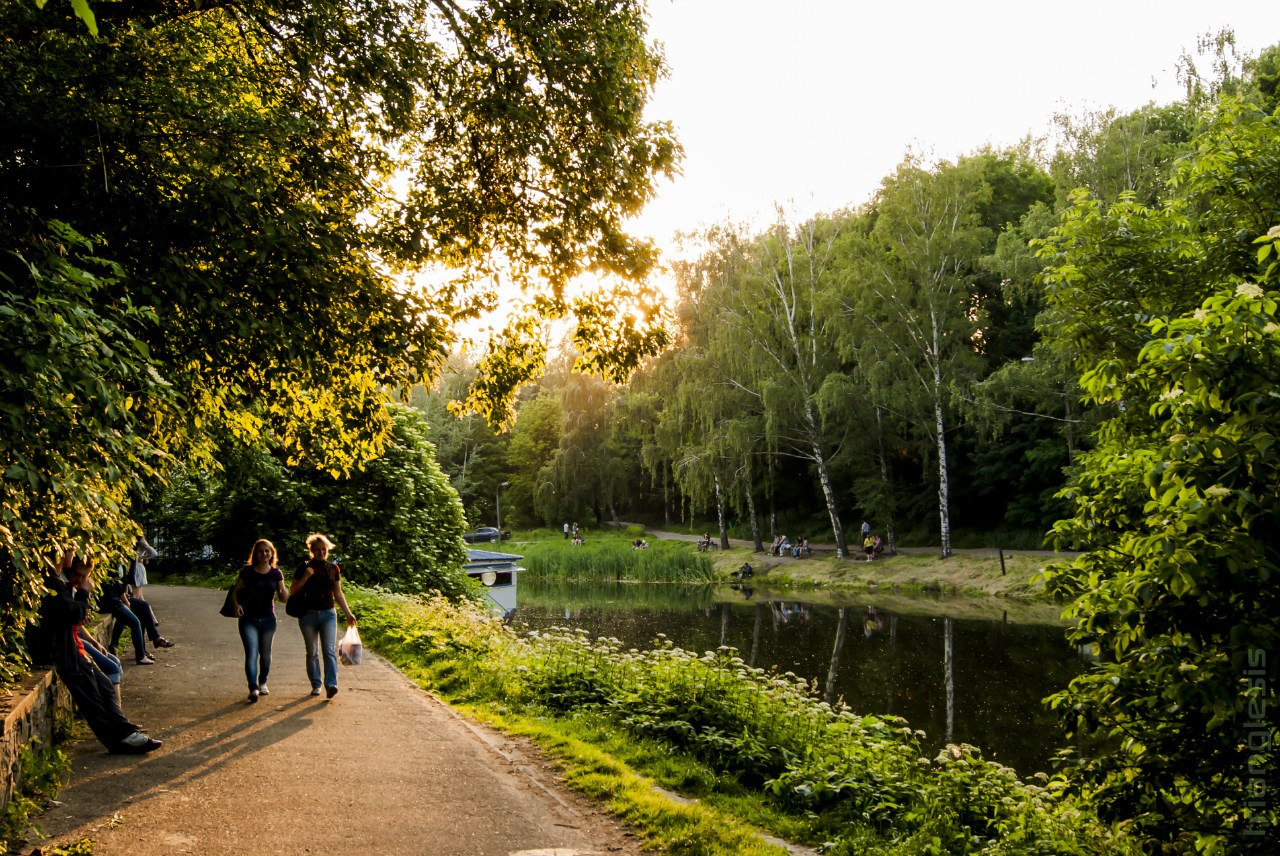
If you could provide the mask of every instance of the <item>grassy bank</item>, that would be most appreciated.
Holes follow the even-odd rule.
[[[1047,564],[1072,561],[1074,554],[1053,554],[1035,550],[962,550],[945,559],[936,550],[912,548],[868,562],[859,554],[838,559],[830,546],[819,547],[812,556],[801,559],[769,556],[742,545],[698,554],[694,541],[663,540],[651,533],[646,535],[650,548],[634,552],[629,545],[641,532],[638,526],[622,530],[587,531],[587,544],[573,547],[554,532],[539,530],[518,534],[503,547],[526,556],[525,566],[538,575],[566,579],[696,583],[729,581],[743,563],[750,563],[755,572],[751,585],[772,590],[817,589],[982,595],[1031,600],[1044,599],[1043,570]]]
[[[833,552],[820,551],[807,558],[775,557],[753,552],[748,547],[735,547],[709,554],[717,576],[725,580],[746,561],[754,568],[753,585],[772,588],[816,588],[872,590],[879,589],[914,592],[933,591],[950,594],[995,595],[1014,598],[1035,599],[1044,597],[1043,583],[1040,577],[1047,563],[1071,560],[1067,555],[1057,558],[1034,552],[1004,552],[1003,560],[996,551],[958,553],[944,559],[935,552],[904,552],[893,556],[883,555],[872,562],[857,558],[837,558]]]
[[[700,655],[663,645],[651,651],[625,650],[616,642],[564,631],[520,637],[479,610],[434,600],[393,596],[352,588],[365,640],[422,685],[474,717],[533,740],[558,761],[569,784],[600,799],[636,827],[652,847],[677,854],[745,854],[782,852],[756,835],[755,828],[837,854],[1016,853],[1074,853],[1125,852],[1126,847],[1083,808],[1055,792],[1045,781],[1022,782],[1009,769],[986,761],[972,747],[952,747],[935,758],[921,758],[916,735],[900,718],[863,716],[817,701],[796,677],[753,670],[727,650]],[[700,801],[695,805],[681,804],[654,790],[654,784]]]

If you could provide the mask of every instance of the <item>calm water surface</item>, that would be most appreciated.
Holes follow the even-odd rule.
[[[816,693],[829,700],[842,699],[859,713],[895,713],[926,733],[925,748],[930,755],[950,741],[980,746],[986,755],[1026,774],[1051,769],[1050,758],[1063,741],[1055,720],[1041,700],[1064,685],[1086,665],[1067,642],[1051,608],[1010,620],[991,604],[989,617],[972,617],[974,601],[862,596],[846,605],[808,603],[755,592],[687,588],[663,585],[576,584],[521,577],[516,624],[527,629],[567,626],[584,629],[593,636],[615,637],[630,647],[647,648],[661,632],[679,647],[698,652],[729,644],[751,665],[791,672],[815,682]]]

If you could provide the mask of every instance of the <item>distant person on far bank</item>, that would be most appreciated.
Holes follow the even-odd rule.
[[[298,620],[306,648],[306,665],[313,696],[320,696],[322,685],[328,698],[333,698],[338,692],[338,661],[336,649],[336,614],[335,603],[343,608],[348,626],[355,626],[358,622],[349,607],[341,587],[341,572],[338,564],[327,559],[334,544],[324,535],[316,532],[305,539],[311,558],[296,570],[288,595],[289,599],[300,597],[305,610]]]
[[[563,536],[564,540],[569,540],[570,536],[570,524],[566,521],[563,525]]]

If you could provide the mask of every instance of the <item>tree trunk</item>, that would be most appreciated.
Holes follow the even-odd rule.
[[[826,458],[819,439],[817,421],[812,412],[812,403],[805,401],[805,421],[810,433],[813,460],[815,464],[832,526],[832,530],[836,545],[837,557],[841,558],[848,555],[847,547],[834,491],[828,470]]]
[[[663,514],[664,528],[669,530],[671,525],[670,469],[669,466],[662,466],[663,490]]]
[[[720,543],[720,547],[723,551],[729,549],[729,542],[724,498],[721,483],[718,475],[715,475],[714,482],[719,527]]]
[[[746,472],[745,496],[754,546],[754,551],[758,553],[764,550],[760,528],[753,495],[753,484],[750,472],[750,464],[748,460]]]
[[[894,525],[894,508],[895,504],[890,481],[886,454],[884,444],[882,417],[882,410],[878,404],[875,409],[877,429],[878,454],[882,488],[883,501],[881,511],[885,516],[885,544],[888,554],[896,554],[896,539]]]
[[[935,423],[939,481],[938,493],[942,557],[946,558],[952,555],[951,546],[949,512],[949,477],[946,436],[946,425],[944,407],[944,388],[940,361],[933,362]],[[941,353],[941,335],[936,315],[933,318],[933,336],[935,353]]]

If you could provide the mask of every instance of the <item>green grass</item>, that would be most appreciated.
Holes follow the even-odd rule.
[[[717,579],[724,581],[746,561],[756,570],[751,585],[768,589],[840,589],[987,595],[1026,599],[1042,599],[1046,596],[1040,577],[1047,563],[1070,560],[1065,555],[1060,559],[1031,552],[1005,552],[1003,568],[998,554],[955,554],[945,559],[933,553],[902,553],[892,556],[883,555],[873,562],[821,552],[807,558],[774,557],[752,552],[749,547],[734,547],[709,554]]]
[[[625,534],[591,535],[583,545],[574,545],[562,538],[558,541],[534,541],[520,546],[527,574],[538,577],[582,581],[664,582],[686,584],[709,584],[715,576],[707,555],[698,553],[686,542],[651,540],[647,549],[636,550],[631,547],[632,539]]]

